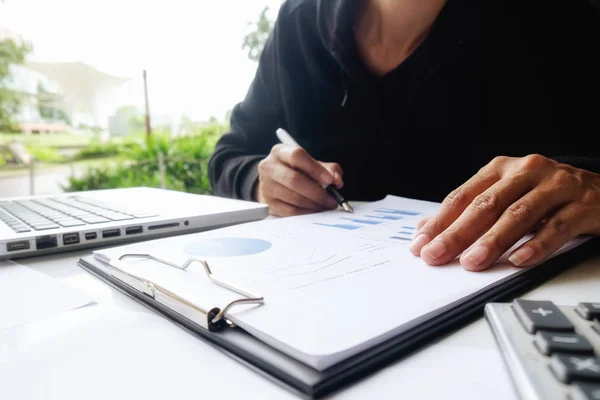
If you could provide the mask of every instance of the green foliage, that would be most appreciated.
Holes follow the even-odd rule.
[[[28,146],[27,149],[31,156],[33,156],[35,160],[48,163],[58,163],[65,162],[66,158],[58,152],[56,148],[46,147]]]
[[[132,143],[126,143],[122,144],[114,142],[105,143],[101,143],[97,141],[92,141],[89,145],[78,151],[74,156],[74,160],[80,160],[96,158],[110,157],[115,156],[120,154],[124,148],[135,145]]]
[[[248,58],[253,61],[258,61],[274,24],[266,15],[269,9],[268,7],[265,7],[260,14],[257,22],[248,24],[253,26],[254,30],[246,35],[243,40],[242,49],[246,50],[248,54]]]
[[[19,43],[10,39],[0,40],[0,131],[15,131],[15,126],[14,117],[19,111],[21,103],[19,95],[8,88],[7,85],[11,79],[11,66],[16,65],[23,64],[26,56],[31,50],[30,46],[23,43]]]
[[[21,142],[27,146],[44,147],[54,147],[58,148],[63,147],[72,147],[85,146],[93,139],[93,135],[65,133],[37,134],[11,133],[0,133],[0,145],[7,144],[13,141],[17,141]]]
[[[172,137],[167,134],[154,134],[148,140],[140,139],[136,142],[130,142],[119,147],[118,154],[124,160],[115,166],[108,165],[90,169],[82,178],[70,178],[68,186],[62,189],[70,192],[74,191],[143,186],[160,187],[159,153],[163,153],[165,165],[165,178],[166,188],[170,189],[202,194],[209,194],[211,190],[207,174],[209,157],[213,152],[216,142],[228,127],[216,124],[204,128],[192,136]]]
[[[131,105],[129,106],[123,106],[118,109],[115,114],[115,118],[121,130],[123,128],[125,133],[141,131],[145,130],[145,117],[143,113],[137,109],[137,107]]]
[[[41,117],[46,120],[51,121],[61,121],[69,125],[70,125],[70,119],[64,110],[56,106],[59,100],[57,95],[47,90],[42,82],[40,80],[37,85],[38,103],[38,110]]]

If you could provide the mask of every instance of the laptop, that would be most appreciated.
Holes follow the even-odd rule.
[[[53,195],[6,198],[0,198],[0,260],[11,259],[114,244],[195,232],[263,219],[268,216],[268,209],[266,205],[245,201],[159,189],[142,187],[78,192]]]

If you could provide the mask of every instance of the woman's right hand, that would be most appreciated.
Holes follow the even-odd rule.
[[[258,164],[259,180],[255,190],[255,200],[269,205],[269,212],[274,215],[282,217],[335,209],[338,205],[323,187],[333,184],[339,189],[343,186],[341,167],[336,163],[325,163],[314,160],[303,148],[278,144],[273,147],[269,155]]]

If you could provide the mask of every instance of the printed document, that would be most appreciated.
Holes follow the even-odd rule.
[[[322,370],[412,327],[428,316],[523,271],[510,265],[504,256],[493,268],[483,272],[467,272],[456,262],[443,266],[429,266],[409,252],[409,246],[415,234],[417,222],[424,217],[434,215],[440,204],[389,196],[383,200],[355,207],[355,214],[333,211],[301,216],[260,221],[207,232],[163,239],[99,251],[94,255],[105,262],[126,253],[149,253],[179,264],[191,256],[207,260],[214,274],[265,297],[265,305],[233,308],[228,315],[229,319],[264,342],[317,369]],[[191,300],[201,301],[207,296],[223,302],[230,301],[236,296],[208,282],[199,264],[183,271],[149,262],[130,262],[131,272],[149,279]],[[577,239],[562,248],[563,252],[586,239]]]

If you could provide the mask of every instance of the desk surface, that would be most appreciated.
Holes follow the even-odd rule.
[[[155,348],[136,348],[137,342],[116,332],[106,332],[107,340],[117,343],[101,351],[112,362],[108,367],[98,365],[99,361],[86,355],[86,346],[82,345],[79,356],[62,359],[60,347],[45,350],[54,345],[53,335],[68,334],[83,341],[89,332],[73,323],[70,331],[64,327],[69,318],[96,319],[100,316],[110,319],[124,311],[151,314],[149,310],[100,281],[76,265],[79,258],[90,253],[84,251],[20,260],[22,264],[60,280],[96,297],[99,303],[60,316],[44,324],[34,323],[0,333],[0,396],[3,400],[54,399],[66,400],[75,399],[137,398],[142,399],[198,399],[223,398],[294,399],[298,398],[184,331],[166,322],[153,330]],[[331,397],[335,399],[396,399],[400,398],[437,399],[517,399],[491,333],[485,321],[480,320]],[[587,261],[524,296],[531,299],[550,300],[563,305],[575,304],[583,300],[597,301],[600,284],[600,257]],[[124,355],[117,346],[125,341],[135,356]],[[16,352],[29,353],[26,359],[14,361]],[[103,329],[92,324],[87,329]]]

